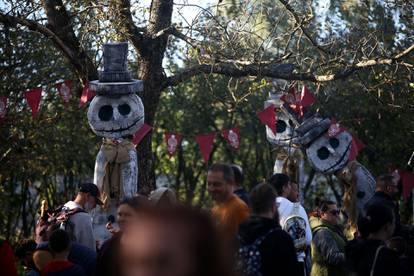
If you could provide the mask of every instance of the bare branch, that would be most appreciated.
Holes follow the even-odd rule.
[[[414,50],[414,44],[392,58],[372,59],[359,62],[352,66],[349,66],[335,73],[322,75],[319,75],[311,73],[295,73],[293,64],[281,64],[257,63],[235,62],[221,62],[213,64],[200,64],[184,70],[176,75],[168,77],[163,87],[175,86],[191,78],[200,74],[220,74],[232,77],[237,77],[258,76],[275,78],[289,80],[297,80],[317,82],[324,82],[347,78],[348,77],[357,71],[368,68],[380,65],[385,65],[400,64],[399,60],[407,55]]]
[[[303,23],[302,21],[296,13],[292,6],[285,0],[279,0],[279,1],[288,11],[291,14],[295,21],[297,25],[301,30],[305,36],[315,48],[316,48],[324,54],[329,54],[329,52],[321,46],[314,40],[310,34],[303,25]]]

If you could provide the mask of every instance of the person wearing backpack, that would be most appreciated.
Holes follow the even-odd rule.
[[[276,197],[276,193],[272,187],[266,183],[261,183],[252,189],[250,195],[253,213],[251,217],[240,225],[238,237],[239,244],[238,253],[238,263],[237,267],[240,273],[247,276],[251,276],[295,275],[299,275],[296,253],[292,239],[286,232],[281,229],[278,220],[274,219],[278,217],[277,209],[275,201]]]
[[[345,249],[346,239],[343,233],[343,231],[338,224],[339,216],[340,213],[335,202],[327,200],[322,200],[318,209],[316,217],[311,217],[310,223],[312,228],[313,238],[311,249],[312,253],[312,263],[311,276],[335,276],[348,275],[345,266]]]
[[[95,208],[97,204],[104,205],[100,199],[100,193],[98,187],[92,183],[82,183],[74,200],[68,202],[63,206],[62,211],[67,213],[67,217],[66,230],[69,234],[73,242],[76,242],[89,248],[96,252],[96,242],[93,231],[92,218],[88,213]]]
[[[299,202],[292,202],[287,198],[290,194],[291,190],[291,186],[289,177],[286,174],[276,173],[269,178],[268,183],[273,186],[277,193],[276,203],[278,207],[279,218],[279,222],[283,230],[285,230],[292,237],[297,254],[297,259],[300,267],[301,275],[306,275],[305,259],[306,255],[306,250],[310,245],[312,241],[312,234],[307,214],[305,210]]]

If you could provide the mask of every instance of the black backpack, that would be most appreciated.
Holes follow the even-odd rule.
[[[273,229],[268,232],[255,240],[252,244],[241,246],[244,242],[240,236],[238,236],[239,246],[240,244],[237,254],[236,261],[237,261],[236,265],[236,269],[239,274],[246,276],[262,276],[261,269],[261,255],[259,249],[262,243],[269,235],[275,231],[275,229]]]

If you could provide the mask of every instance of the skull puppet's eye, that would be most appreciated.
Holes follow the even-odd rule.
[[[276,129],[277,133],[282,133],[286,130],[287,126],[286,122],[282,120],[277,120]]]
[[[118,110],[120,114],[126,116],[124,115],[128,115],[130,113],[131,109],[129,105],[125,103],[125,104],[120,105],[118,106]]]
[[[318,155],[319,159],[324,160],[328,159],[328,158],[330,154],[329,150],[325,147],[320,147],[322,148],[319,148],[317,152],[317,157]]]
[[[329,139],[329,143],[331,146],[331,147],[335,149],[336,148],[339,146],[339,140],[336,138],[334,137]]]
[[[111,105],[103,105],[99,110],[98,117],[103,121],[107,121],[111,120],[111,119],[113,115],[113,110]]]

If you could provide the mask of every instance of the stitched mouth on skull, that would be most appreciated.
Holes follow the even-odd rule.
[[[96,129],[96,131],[103,132],[119,132],[126,131],[133,127],[145,117],[138,117],[133,123],[126,127],[119,128],[105,129]]]
[[[339,160],[330,167],[324,170],[324,172],[326,172],[337,166],[342,163],[345,158],[347,158],[347,154],[350,150],[352,144],[352,140],[348,145],[346,149]]]

